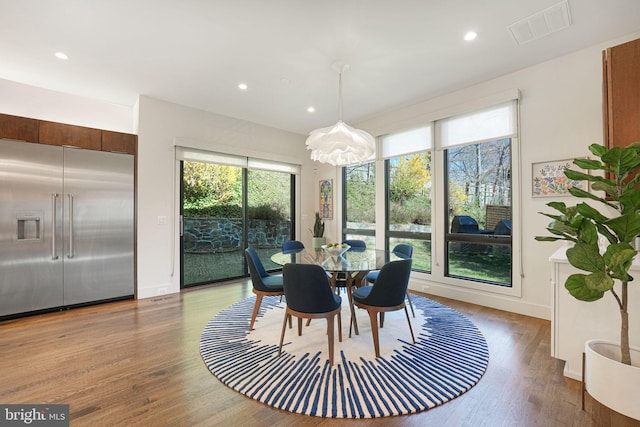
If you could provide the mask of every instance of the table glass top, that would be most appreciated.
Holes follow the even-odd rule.
[[[325,270],[333,272],[354,272],[380,270],[386,262],[400,259],[402,259],[393,253],[382,250],[377,250],[369,249],[363,250],[351,248],[339,256],[330,256],[323,250],[306,249],[284,253],[280,252],[273,255],[270,259],[275,263],[281,265],[288,263],[300,263],[321,265]]]

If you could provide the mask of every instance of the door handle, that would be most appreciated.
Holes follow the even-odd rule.
[[[68,194],[69,204],[69,247],[68,258],[74,258],[74,251],[73,244],[74,240],[73,235],[73,223],[74,225],[73,217],[74,197],[72,194]]]
[[[52,235],[51,244],[51,257],[53,261],[58,259],[57,253],[56,236],[56,209],[58,193],[51,193],[51,198],[52,218],[51,231]]]

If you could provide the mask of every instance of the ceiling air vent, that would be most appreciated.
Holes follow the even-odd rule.
[[[508,28],[517,44],[521,45],[569,27],[571,23],[568,1],[566,0],[512,24]]]

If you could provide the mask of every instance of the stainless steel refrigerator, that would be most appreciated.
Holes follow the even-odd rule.
[[[7,140],[0,140],[0,317],[132,296],[134,292],[134,158],[130,155]]]

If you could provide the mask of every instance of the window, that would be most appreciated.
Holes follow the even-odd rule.
[[[449,276],[510,286],[511,280],[511,139],[499,140],[452,148],[445,150],[446,194],[447,231],[445,240],[447,245],[446,256],[446,275]]]
[[[386,193],[386,214],[387,220],[385,229],[386,247],[391,250],[398,244],[403,243],[411,245],[414,249],[412,269],[431,272],[431,214],[432,204],[431,193],[432,189],[431,172],[432,154],[430,149],[431,145],[431,127],[424,127],[404,132],[390,135],[382,138],[382,150],[385,157]]]
[[[440,136],[439,143],[443,150],[444,199],[445,237],[444,242],[445,276],[510,287],[512,282],[511,216],[512,137],[516,136],[516,112],[515,103],[508,103],[465,115],[445,119],[436,123]]]
[[[520,290],[511,291],[513,271],[512,248],[512,202],[514,145],[517,135],[517,103],[513,101],[468,114],[436,120],[427,126],[384,136],[381,140],[381,152],[384,159],[385,183],[385,235],[387,248],[392,249],[397,243],[408,243],[414,247],[413,268],[430,274],[432,279],[440,282],[485,289],[487,285],[497,292],[512,293]]]
[[[357,239],[364,240],[367,244],[367,248],[375,248],[375,216],[376,184],[375,162],[372,162],[343,168],[343,187],[345,190],[343,193],[343,239]]]

